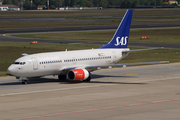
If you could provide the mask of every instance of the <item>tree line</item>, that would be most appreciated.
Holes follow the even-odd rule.
[[[118,7],[116,6],[123,8],[135,8],[137,6],[150,6],[148,5],[155,6],[162,6],[163,4],[163,0],[49,0],[49,4],[51,9],[53,9],[59,7],[110,7],[108,6]],[[17,6],[20,6],[20,2],[22,1],[23,3],[23,7],[28,8],[26,9],[31,9],[33,7],[37,7],[39,5],[47,5],[47,0],[33,0],[32,4],[31,1],[31,0],[3,0],[3,4],[13,4]],[[176,0],[179,2],[180,2],[180,0]]]

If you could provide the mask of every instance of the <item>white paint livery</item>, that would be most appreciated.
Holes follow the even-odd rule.
[[[81,50],[73,51],[57,52],[41,53],[24,56],[18,59],[8,68],[8,72],[18,77],[35,77],[49,75],[59,75],[65,73],[63,72],[68,72],[67,69],[72,68],[80,68],[84,69],[85,67],[96,66],[111,64],[115,63],[123,58],[129,54],[123,54],[122,56],[122,51],[127,51],[130,49],[126,48],[128,49],[97,49]],[[20,63],[24,63],[25,61],[25,64],[17,64]],[[102,54],[103,52],[103,56],[99,55],[100,54]]]

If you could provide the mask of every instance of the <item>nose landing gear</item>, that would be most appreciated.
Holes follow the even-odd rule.
[[[22,84],[26,85],[27,83],[27,78],[20,77],[21,81],[22,79]]]

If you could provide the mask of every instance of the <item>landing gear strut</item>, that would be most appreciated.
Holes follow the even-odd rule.
[[[90,82],[91,78],[91,76],[90,76],[85,80],[82,81],[86,82]]]
[[[27,78],[21,77],[19,78],[22,80],[22,84],[26,85],[27,83]]]

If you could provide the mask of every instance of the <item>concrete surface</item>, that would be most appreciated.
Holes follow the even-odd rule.
[[[180,63],[175,63],[173,64],[169,64],[153,65],[133,67],[108,69],[96,71],[92,73],[92,80],[90,83],[78,82],[75,83],[59,82],[57,77],[50,76],[39,79],[30,79],[27,85],[22,85],[21,81],[17,80],[13,77],[0,77],[0,120],[25,120],[29,119],[36,120],[71,120],[69,119],[78,120],[147,120],[179,120],[180,118],[180,81]]]

